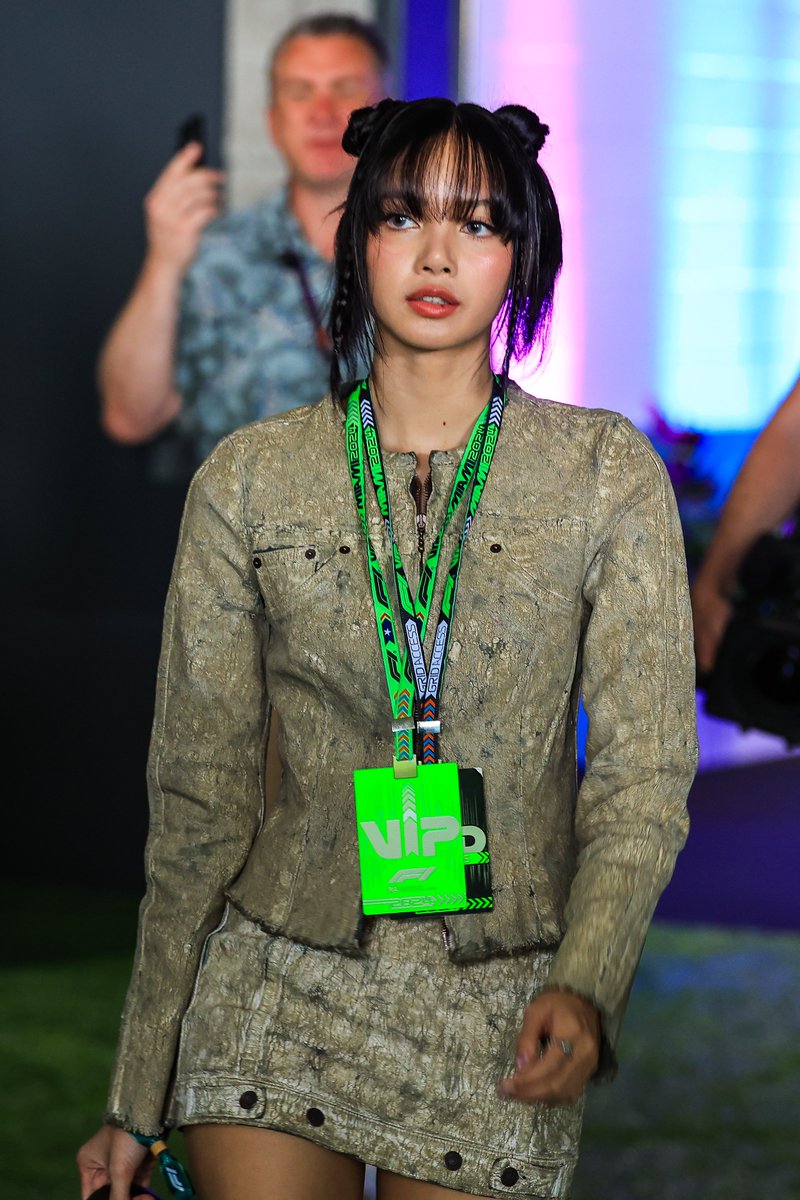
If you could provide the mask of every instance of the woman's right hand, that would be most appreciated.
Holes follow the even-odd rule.
[[[107,1184],[111,1185],[111,1200],[129,1200],[130,1185],[134,1182],[148,1186],[153,1164],[149,1151],[124,1130],[110,1125],[104,1125],[78,1150],[77,1161],[80,1177],[82,1200],[86,1200],[94,1191]]]

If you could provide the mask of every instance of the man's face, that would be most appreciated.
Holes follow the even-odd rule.
[[[293,38],[280,53],[273,69],[271,106],[267,115],[272,139],[287,161],[291,180],[307,187],[324,189],[346,184],[356,161],[342,149],[341,141],[351,110],[377,102],[384,94],[378,63],[369,47],[357,38],[342,35],[304,36]]]

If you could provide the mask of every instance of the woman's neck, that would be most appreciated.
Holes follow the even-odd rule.
[[[466,445],[477,417],[488,402],[492,379],[487,353],[477,359],[459,354],[429,354],[406,356],[392,355],[390,359],[375,356],[371,372],[371,387],[381,445],[385,450],[412,452],[426,465],[431,451],[458,449]]]

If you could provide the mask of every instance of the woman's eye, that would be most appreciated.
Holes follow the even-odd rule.
[[[471,220],[466,223],[464,227],[469,234],[476,237],[487,237],[492,235],[497,231],[487,222],[476,220]]]
[[[384,221],[389,228],[398,230],[412,228],[415,223],[412,218],[405,214],[399,213],[390,213],[385,216]]]

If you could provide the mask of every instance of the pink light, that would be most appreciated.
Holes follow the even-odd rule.
[[[580,56],[576,32],[575,0],[562,0],[557,4],[531,4],[529,0],[508,0],[502,5],[480,2],[467,5],[466,63],[464,97],[494,108],[506,103],[522,103],[534,110],[552,131],[539,159],[554,188],[564,232],[564,267],[557,287],[553,327],[546,360],[539,367],[536,354],[512,365],[512,377],[522,386],[540,396],[571,403],[583,403],[583,369],[585,290],[581,230],[582,214],[578,140],[577,83]],[[505,348],[500,340],[494,347],[493,364],[501,362]]]

